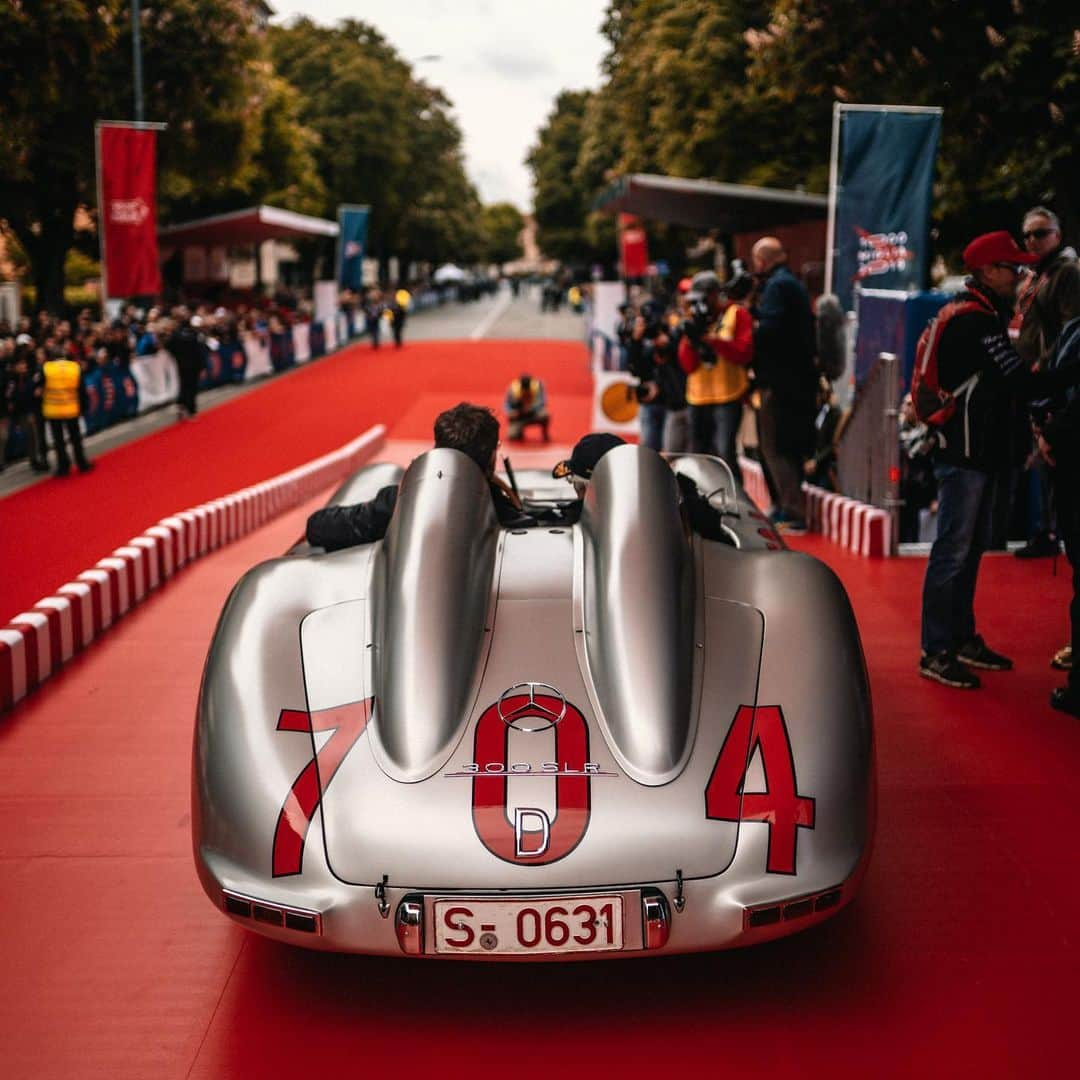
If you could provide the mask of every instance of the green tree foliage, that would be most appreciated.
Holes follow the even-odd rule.
[[[115,42],[118,2],[88,4],[71,0],[42,0],[38,2],[0,5],[0,181],[0,212],[26,252],[37,285],[39,302],[55,311],[63,305],[64,257],[73,240],[75,207],[93,199],[93,132],[107,84],[103,76],[106,59]]]
[[[974,232],[1016,225],[1022,211],[1036,201],[1053,204],[1071,226],[1080,225],[1080,149],[1076,139],[1080,111],[1080,19],[1068,20],[1057,0],[977,0],[959,5],[948,0],[925,0],[916,19],[906,7],[861,5],[851,0],[775,0],[770,23],[751,38],[750,84],[777,111],[787,110],[800,116],[793,156],[808,164],[829,134],[832,102],[943,105],[944,115],[935,214],[945,249],[961,246]]]
[[[483,259],[487,262],[501,264],[517,259],[522,253],[520,236],[525,224],[523,215],[513,204],[504,202],[484,206],[480,220],[483,243]]]
[[[254,201],[278,201],[296,210],[316,210],[325,198],[314,162],[315,134],[300,124],[298,95],[268,66],[265,41],[245,0],[171,0],[141,7],[141,22],[146,118],[170,125],[159,139],[159,197],[162,220],[237,208]],[[41,305],[57,311],[63,303],[64,256],[72,244],[75,207],[95,204],[93,132],[95,120],[129,118],[133,113],[130,3],[119,0],[27,0],[0,4],[0,200],[3,215],[28,254]]]
[[[271,27],[270,42],[276,71],[300,91],[302,120],[317,133],[316,162],[326,192],[325,211],[332,212],[341,202],[371,205],[369,247],[384,262],[393,251],[407,263],[414,255],[437,261],[446,258],[468,259],[479,254],[479,198],[465,172],[460,130],[450,114],[450,103],[441,92],[414,78],[410,67],[372,26],[351,18],[328,28],[303,17],[284,27]]]
[[[610,257],[612,249],[597,253],[586,225],[594,192],[586,187],[575,170],[582,152],[585,116],[592,95],[586,91],[564,91],[557,97],[554,109],[539,132],[537,144],[530,150],[527,160],[533,174],[535,194],[534,203],[538,245],[547,256],[566,261]]]
[[[542,245],[557,254],[577,243],[596,246],[606,217],[587,216],[591,199],[617,175],[635,171],[826,191],[833,102],[940,105],[945,111],[934,212],[943,250],[954,250],[975,232],[1016,225],[1021,210],[1039,200],[1055,206],[1074,230],[1080,226],[1080,156],[1075,133],[1080,123],[1080,20],[1067,18],[1058,0],[926,0],[914,15],[910,6],[866,4],[865,0],[611,0],[601,29],[609,44],[602,87],[589,95],[562,95],[530,159],[535,178]]]

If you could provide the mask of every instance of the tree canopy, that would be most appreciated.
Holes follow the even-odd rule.
[[[1080,111],[1080,21],[1067,21],[1057,0],[925,0],[916,17],[903,5],[868,5],[862,0],[611,0],[601,29],[609,44],[602,85],[592,93],[562,94],[528,159],[534,174],[542,246],[597,242],[587,209],[598,192],[617,175],[636,170],[824,192],[827,188],[833,102],[944,106],[944,121],[933,211],[940,250],[953,251],[979,230],[1016,226],[1023,209],[1039,201],[1053,205],[1072,229],[1080,225],[1080,154],[1075,137]]]

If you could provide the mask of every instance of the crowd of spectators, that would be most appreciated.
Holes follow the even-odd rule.
[[[831,387],[817,368],[813,317],[808,292],[787,266],[787,253],[779,240],[765,236],[753,247],[751,271],[736,264],[725,282],[710,270],[681,281],[673,293],[634,294],[623,307],[617,332],[623,367],[636,377],[643,445],[672,453],[697,452],[720,456],[739,477],[739,432],[749,434],[747,409],[756,423],[756,439],[745,438],[743,449],[759,456],[773,497],[773,521],[781,530],[798,534],[806,529],[802,480],[809,475],[816,483],[832,484],[836,465],[833,438],[839,413],[831,399]]]
[[[909,458],[907,491],[936,504],[937,526],[923,589],[920,675],[956,689],[978,689],[980,672],[1012,669],[1013,660],[988,646],[976,629],[975,596],[981,556],[993,546],[995,506],[1010,499],[1019,470],[1034,465],[1048,477],[1056,532],[1048,547],[1056,554],[1060,535],[1073,570],[1073,597],[1070,612],[1072,642],[1080,630],[1080,505],[1076,494],[1080,480],[1080,268],[1075,251],[1064,244],[1059,220],[1046,206],[1029,209],[1022,222],[1024,249],[1004,230],[975,237],[963,251],[968,276],[960,294],[944,306],[919,341],[910,401],[904,401],[901,437]],[[1080,717],[1080,675],[1072,668],[1071,643],[1053,658],[1053,665],[1069,671],[1069,682],[1052,693],[1052,706]]]
[[[255,340],[270,350],[274,370],[288,365],[288,357],[278,357],[275,344],[290,352],[289,334],[294,323],[314,320],[312,300],[282,287],[270,297],[256,299],[237,297],[220,301],[142,306],[127,303],[113,319],[98,318],[88,307],[65,319],[45,312],[20,317],[15,324],[0,319],[0,468],[25,457],[34,471],[48,472],[49,438],[42,414],[44,363],[58,358],[73,361],[81,368],[82,427],[91,433],[100,425],[133,416],[138,409],[138,390],[130,372],[133,359],[167,351],[175,357],[179,376],[178,415],[187,419],[197,414],[196,396],[200,387],[230,381],[230,371],[214,370],[223,367],[242,375],[247,363],[246,343]],[[384,294],[378,289],[367,289],[360,293],[343,292],[338,299],[347,337],[371,331],[376,342],[383,315],[399,346],[411,297],[405,290]],[[108,399],[108,420],[94,420],[102,411],[92,407],[95,395]]]

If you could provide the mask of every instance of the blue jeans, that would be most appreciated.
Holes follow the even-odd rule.
[[[711,454],[722,458],[732,470],[737,480],[741,481],[741,470],[738,462],[736,438],[742,417],[743,406],[740,400],[723,404],[703,405],[693,405],[689,406],[691,427],[691,447],[693,452]]]
[[[922,599],[922,647],[928,653],[956,650],[975,636],[974,600],[978,570],[982,555],[990,543],[994,486],[993,477],[981,471],[938,463],[933,470],[938,484],[938,531],[927,566]]]
[[[663,437],[665,421],[667,411],[664,405],[653,403],[641,404],[639,412],[641,435],[640,434],[641,445],[648,447],[658,452],[663,449]]]

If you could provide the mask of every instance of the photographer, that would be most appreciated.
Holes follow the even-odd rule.
[[[662,307],[651,301],[642,305],[641,313],[636,316],[627,345],[628,369],[640,382],[634,390],[641,405],[641,444],[658,451],[684,452],[688,445],[685,390],[686,376],[677,363],[676,336],[664,320]]]
[[[749,275],[739,270],[725,287],[714,272],[704,271],[694,277],[687,297],[691,315],[682,324],[678,355],[679,363],[688,376],[686,394],[690,415],[692,452],[713,454],[722,458],[741,482],[736,446],[736,438],[742,415],[742,403],[749,387],[747,367],[753,359],[753,325],[751,315],[741,302],[749,295],[752,283]]]

